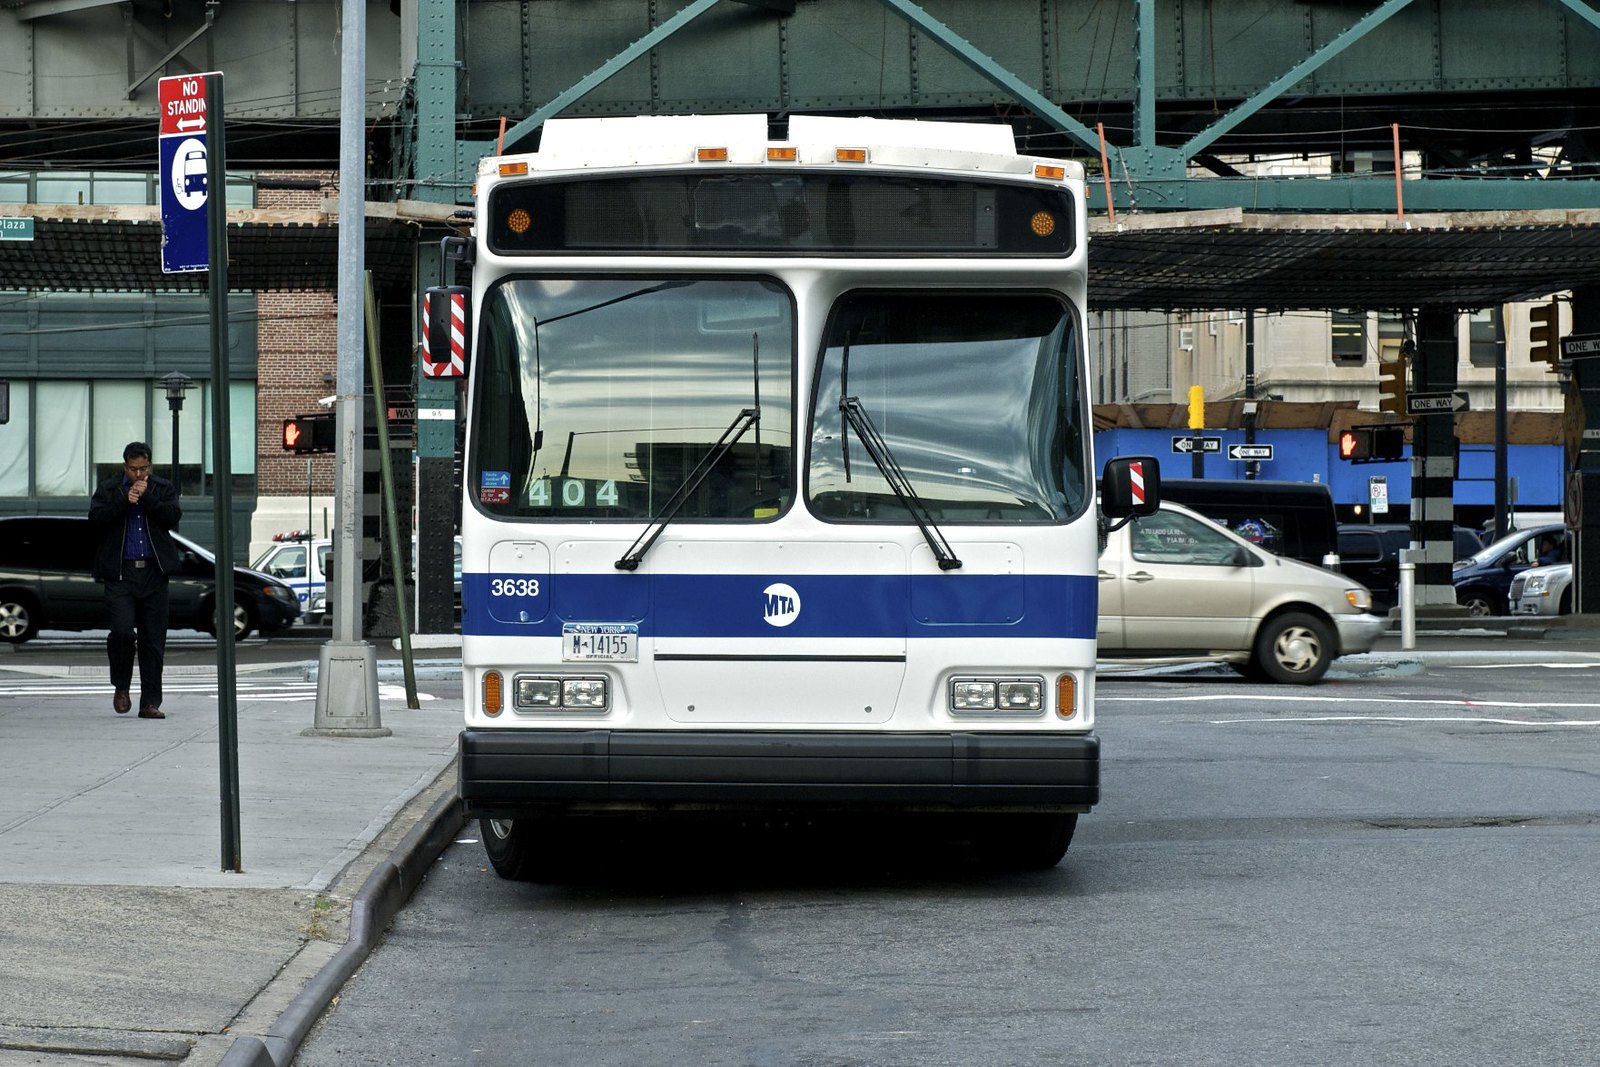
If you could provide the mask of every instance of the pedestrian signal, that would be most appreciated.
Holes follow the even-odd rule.
[[[1396,461],[1403,458],[1405,433],[1403,425],[1377,425],[1354,427],[1341,431],[1337,440],[1340,458],[1355,463]]]
[[[282,445],[285,451],[297,454],[321,454],[335,451],[336,433],[334,416],[329,414],[295,416],[283,420]]]

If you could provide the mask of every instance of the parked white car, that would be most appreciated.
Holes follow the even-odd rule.
[[[1262,550],[1187,508],[1166,502],[1156,515],[1137,519],[1110,534],[1100,562],[1098,635],[1101,658],[1220,658],[1247,676],[1280,682],[1310,684],[1320,680],[1336,656],[1371,650],[1388,621],[1371,613],[1371,592],[1346,576]]]
[[[1573,609],[1573,596],[1571,585],[1573,571],[1571,562],[1534,567],[1523,571],[1513,579],[1509,594],[1509,607],[1511,614],[1550,616],[1570,614]]]

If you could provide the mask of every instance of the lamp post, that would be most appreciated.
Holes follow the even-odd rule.
[[[160,382],[164,387],[172,418],[172,479],[175,491],[181,492],[179,468],[180,415],[185,399],[185,391],[196,386],[194,380],[179,371],[173,371],[161,378]]]

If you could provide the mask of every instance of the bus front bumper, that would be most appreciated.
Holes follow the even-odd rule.
[[[1099,741],[1093,734],[1014,734],[998,733],[860,734],[833,732],[746,732],[466,729],[460,737],[460,793],[467,814],[506,817],[539,810],[617,811],[685,808],[868,807],[891,810],[1017,810],[1087,812],[1099,799]]]

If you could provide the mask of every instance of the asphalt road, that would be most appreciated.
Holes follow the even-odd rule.
[[[1103,680],[1100,691],[1105,793],[1060,867],[1047,872],[1001,876],[968,865],[951,844],[892,823],[714,832],[688,826],[596,839],[597,866],[566,885],[504,883],[491,873],[469,825],[303,1048],[296,1064],[975,1064],[1568,1064],[1600,1061],[1600,1036],[1593,1025],[1594,962],[1600,955],[1593,890],[1600,854],[1600,656],[1544,664],[1467,655],[1426,666],[1349,662],[1321,687],[1247,685],[1224,669],[1163,671]]]

